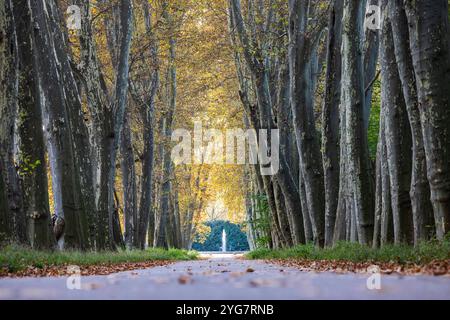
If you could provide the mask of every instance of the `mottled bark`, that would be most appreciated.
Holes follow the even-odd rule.
[[[312,227],[309,211],[309,209],[307,203],[307,198],[305,189],[305,185],[302,172],[299,175],[299,189],[301,204],[301,208],[303,220],[304,229],[305,237],[305,243],[311,243],[314,241],[314,237]],[[298,150],[296,149],[297,154],[298,154]]]
[[[3,158],[7,150],[7,141],[3,141],[8,137],[8,123],[7,125],[9,99],[10,93],[7,84],[10,71],[12,58],[11,55],[9,38],[10,34],[8,31],[11,18],[10,4],[8,0],[1,0],[0,3],[0,85],[0,136],[2,137],[0,141],[0,151],[2,155],[2,159],[0,159],[0,241],[1,243],[12,240],[11,214],[8,202],[7,191],[7,173],[6,164]]]
[[[109,155],[113,137],[110,133],[112,130],[112,104],[109,98],[104,79],[99,66],[95,41],[92,27],[91,4],[89,1],[77,0],[76,3],[81,9],[82,27],[80,33],[80,63],[78,68],[83,78],[89,110],[92,118],[91,136],[92,146],[93,169],[95,201],[96,207],[95,222],[96,240],[96,249],[101,250],[109,249],[112,242],[111,238],[113,230],[110,228],[108,208],[109,202],[108,175],[110,164]]]
[[[346,111],[344,106],[340,106],[340,165],[339,170],[340,174],[339,185],[338,204],[336,214],[334,231],[333,236],[333,243],[347,240],[347,225],[348,215],[351,215],[351,210],[349,213],[347,209],[351,198],[350,195],[350,189],[348,185],[348,180],[347,139],[345,134],[346,122]]]
[[[369,159],[367,133],[364,122],[365,88],[362,48],[363,26],[363,18],[365,3],[362,1],[344,0],[342,60],[342,90],[341,101],[346,110],[346,138],[348,165],[349,186],[351,190],[351,202],[354,212],[354,221],[356,225],[358,239],[361,244],[369,244],[373,237],[373,194],[372,179],[370,175],[370,163]]]
[[[14,9],[18,47],[19,67],[20,77],[18,95],[18,106],[19,110],[18,129],[20,138],[19,153],[19,168],[22,182],[24,210],[27,220],[28,238],[33,249],[51,249],[55,244],[55,238],[52,233],[52,227],[49,202],[45,149],[41,104],[36,93],[37,88],[35,81],[33,62],[32,33],[32,24],[30,12],[26,0],[17,0]]]
[[[131,0],[121,0],[120,7],[120,42],[119,59],[116,76],[115,99],[113,110],[113,131],[108,132],[108,136],[113,138],[109,139],[107,143],[112,143],[112,146],[108,147],[109,155],[109,159],[108,182],[107,186],[108,190],[108,201],[109,229],[113,231],[114,207],[114,187],[116,172],[116,160],[119,149],[124,120],[127,101],[129,68],[129,59],[133,28],[133,8]],[[114,248],[114,242],[109,245]]]
[[[385,128],[386,140],[387,156],[389,168],[389,174],[391,185],[391,195],[392,211],[394,226],[394,240],[396,244],[409,243],[412,239],[412,214],[409,193],[411,182],[411,130],[408,121],[407,112],[395,57],[394,46],[392,35],[392,31],[387,11],[385,11],[385,18],[383,24],[383,31],[381,38],[380,62],[382,70],[381,74],[382,78],[382,97],[383,105],[386,110],[385,116],[386,120]]]
[[[436,227],[436,237],[441,240],[450,230],[450,126],[450,92],[448,88],[450,81],[450,42],[449,37],[450,29],[448,15],[448,0],[442,0],[428,1],[424,0],[404,0],[409,28],[410,46],[416,79],[418,98],[427,163],[427,171],[430,187]]]
[[[256,248],[256,238],[255,231],[253,225],[254,225],[253,210],[252,204],[248,194],[247,193],[246,200],[246,218],[245,222],[247,238],[249,245],[250,250],[255,250]]]
[[[111,236],[116,247],[125,250],[126,248],[121,228],[120,220],[119,215],[120,205],[118,197],[116,192],[114,189],[114,211],[112,217],[112,232]]]
[[[281,189],[287,212],[285,210],[279,213],[280,219],[289,218],[288,222],[290,227],[289,232],[291,235],[293,244],[300,244],[305,243],[305,235],[302,208],[300,194],[291,175],[287,162],[283,158],[280,164],[280,171],[275,178]]]
[[[382,102],[380,118],[380,162],[381,168],[380,167],[381,182],[381,209],[380,232],[380,245],[383,246],[389,243],[392,243],[394,239],[393,232],[394,234],[393,225],[392,209],[391,200],[391,188],[389,166],[387,151],[386,132],[385,134],[386,122],[386,107]]]
[[[411,181],[410,196],[414,221],[414,241],[417,246],[422,241],[428,240],[431,234],[433,222],[431,208],[429,184],[427,178],[426,157],[418,102],[417,89],[410,47],[408,23],[402,0],[391,0],[388,5],[388,9],[392,29],[396,60],[400,77],[411,129],[412,137],[412,174]]]
[[[324,218],[325,202],[323,182],[323,169],[321,160],[320,145],[316,132],[315,120],[313,106],[313,92],[310,81],[311,77],[311,57],[312,53],[315,49],[316,43],[321,32],[320,24],[317,26],[318,32],[312,34],[308,34],[308,17],[309,1],[304,1],[294,0],[289,2],[289,51],[288,55],[291,81],[291,106],[294,119],[295,132],[300,159],[300,165],[304,180],[307,205],[312,227],[315,245],[323,246],[324,242]]]
[[[246,232],[250,250],[254,250],[257,248],[256,243],[258,238],[257,231],[255,227],[256,217],[255,207],[253,199],[255,194],[254,190],[253,176],[252,171],[250,167],[246,166],[245,170],[245,174],[243,178],[244,179],[244,183],[246,187],[245,200],[245,210],[246,208],[245,224]]]
[[[340,169],[339,162],[339,111],[341,88],[340,89],[341,75],[341,49],[342,37],[341,39],[342,26],[343,2],[339,0],[334,0],[330,13],[328,31],[326,85],[324,103],[322,113],[322,147],[324,174],[325,206],[325,245],[330,247],[333,243],[334,232],[339,196],[339,173]]]
[[[0,159],[3,163],[4,172],[3,176],[9,210],[9,226],[11,234],[10,240],[25,244],[27,244],[25,216],[23,210],[22,192],[15,162],[15,146],[16,142],[15,135],[15,122],[17,117],[18,63],[16,33],[13,12],[14,5],[12,1],[8,0],[2,2],[3,18],[2,57],[2,63],[1,68],[3,73],[2,78],[2,87],[0,107],[0,113],[2,116],[0,123]]]
[[[75,164],[78,177],[76,181],[81,191],[80,204],[82,211],[80,218],[81,233],[85,243],[86,250],[92,248],[95,240],[95,198],[92,173],[93,169],[90,151],[91,147],[80,95],[79,87],[72,69],[72,59],[68,41],[65,30],[62,26],[64,25],[59,8],[55,5],[50,5],[50,22],[51,28],[56,31],[53,34],[56,55],[59,63],[57,65],[64,92],[64,98],[67,108],[67,112],[71,127],[71,132],[73,144],[73,150],[75,158]]]
[[[139,219],[139,225],[137,238],[139,247],[143,249],[145,245],[145,240],[147,233],[150,233],[149,242],[153,245],[155,229],[155,218],[152,206],[153,177],[154,155],[154,119],[155,99],[159,83],[159,63],[157,58],[158,48],[156,40],[153,34],[150,9],[147,1],[143,6],[145,18],[147,36],[152,43],[150,50],[154,66],[148,95],[143,102],[141,111],[144,125],[144,131],[143,138],[145,143],[144,146],[142,165],[142,186],[140,203],[138,219]]]
[[[124,224],[124,239],[127,249],[131,250],[135,242],[134,237],[138,222],[137,215],[137,195],[136,180],[135,157],[132,140],[131,123],[130,110],[127,110],[123,127],[120,151],[122,158],[121,164],[124,204],[123,202]]]
[[[382,131],[380,130],[377,147],[376,165],[375,180],[376,189],[375,190],[375,204],[374,229],[373,240],[372,244],[373,248],[378,248],[380,245],[381,224],[382,206],[382,199],[383,194],[382,191],[382,163],[381,165],[383,148],[386,147],[382,143],[381,135],[384,135],[384,130]]]
[[[10,239],[11,235],[9,220],[9,210],[7,200],[6,192],[6,188],[4,184],[4,176],[3,178],[4,171],[2,167],[2,163],[0,161],[0,246],[2,245]],[[0,14],[0,19],[2,19],[1,16],[1,11]]]
[[[175,110],[176,109],[177,89],[177,72],[175,59],[176,57],[176,41],[172,36],[169,40],[169,62],[167,90],[168,96],[168,105],[162,121],[162,132],[163,142],[161,156],[162,172],[161,199],[161,204],[160,217],[157,234],[158,235],[155,240],[155,247],[167,247],[168,245],[166,237],[169,235],[166,233],[168,224],[173,220],[173,211],[171,212],[170,207],[171,193],[172,189],[173,171],[172,161],[170,151],[170,145],[172,133],[172,128]],[[165,15],[166,21],[171,25],[171,18],[166,10]]]
[[[289,223],[284,200],[282,192],[279,185],[277,182],[273,183],[275,204],[277,208],[276,212],[277,214],[278,229],[280,230],[280,239],[283,247],[288,247],[292,246],[292,240]]]
[[[61,195],[62,212],[56,213],[65,219],[66,227],[64,238],[65,245],[69,248],[86,249],[86,239],[81,224],[83,209],[80,203],[81,194],[79,177],[76,166],[76,161],[74,156],[72,131],[63,90],[61,76],[58,71],[58,61],[54,40],[59,30],[54,27],[50,13],[54,12],[55,2],[44,3],[39,1],[29,1],[34,26],[33,35],[33,40],[35,75],[35,80],[37,84],[38,100],[42,104],[42,108],[48,116],[48,125],[46,129],[49,137],[50,143],[54,149],[50,156],[54,157],[53,161],[57,164],[54,177],[56,181],[53,185],[59,188],[52,191]]]
[[[174,247],[178,249],[182,249],[181,222],[180,212],[179,199],[179,191],[176,184],[173,187],[172,205],[173,209],[174,223]]]
[[[290,149],[290,133],[289,128],[292,120],[289,116],[290,112],[290,84],[289,69],[284,58],[280,63],[278,74],[275,112],[277,121],[277,126],[280,131],[280,167],[278,172],[274,177],[280,187],[286,208],[283,212],[279,212],[280,218],[283,222],[284,216],[287,216],[291,238],[294,245],[305,243],[305,237],[301,206],[301,200],[300,195],[294,172],[293,167],[298,166],[298,161],[291,161],[290,153],[293,153]],[[293,152],[297,153],[295,149]]]

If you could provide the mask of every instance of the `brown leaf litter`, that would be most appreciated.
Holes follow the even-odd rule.
[[[326,260],[314,261],[310,260],[288,259],[276,259],[274,260],[266,260],[266,262],[279,265],[285,267],[292,267],[307,272],[323,272],[346,273],[368,273],[371,267],[376,266],[379,268],[381,274],[417,275],[450,276],[450,260],[437,260],[424,264],[407,263],[389,262],[356,262],[346,261]]]
[[[105,264],[86,266],[80,266],[81,276],[103,275],[108,275],[121,272],[138,270],[151,268],[168,265],[173,263],[173,261],[147,261],[145,262],[110,264]],[[52,277],[69,276],[74,273],[68,268],[71,265],[62,265],[58,266],[45,266],[41,268],[30,266],[25,269],[13,272],[9,271],[8,268],[0,267],[0,278],[9,277],[13,278],[32,277]]]

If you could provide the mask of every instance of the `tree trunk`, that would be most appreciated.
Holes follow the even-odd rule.
[[[155,228],[155,221],[154,212],[152,208],[153,175],[154,157],[154,140],[153,123],[154,99],[158,84],[152,84],[152,92],[155,92],[151,96],[148,103],[144,107],[143,112],[144,126],[145,126],[143,138],[145,142],[142,169],[142,176],[143,174],[141,195],[139,211],[139,232],[137,237],[140,249],[143,249],[145,245],[145,239],[147,234],[147,230],[150,229],[150,232],[153,236]]]
[[[343,38],[342,55],[343,59],[342,70],[342,93],[341,100],[342,104],[346,109],[346,140],[348,156],[348,171],[350,182],[352,206],[355,211],[355,220],[358,238],[361,244],[368,244],[372,241],[373,235],[373,203],[372,180],[370,174],[370,165],[368,153],[367,131],[365,129],[364,119],[365,89],[364,73],[362,52],[363,22],[363,17],[365,5],[363,1],[344,0],[343,29]]]
[[[436,237],[442,240],[450,230],[450,126],[450,91],[448,87],[450,80],[450,45],[448,36],[450,32],[448,17],[448,0],[442,0],[428,1],[424,0],[404,0],[409,28],[410,46],[417,84],[417,90],[427,164],[427,171],[430,187],[436,227]]]
[[[341,46],[342,40],[341,36],[342,30],[343,1],[335,0],[330,12],[327,51],[327,62],[326,85],[324,103],[322,113],[322,142],[324,174],[325,204],[325,245],[330,247],[333,243],[334,232],[339,196],[339,109],[341,89],[340,87],[341,75]]]
[[[7,200],[6,192],[6,188],[4,184],[4,176],[3,178],[4,171],[2,165],[3,165],[0,161],[0,247],[5,243],[11,239],[11,235],[9,217],[9,210]],[[0,22],[2,18],[1,14],[1,8],[0,11]]]
[[[53,34],[56,54],[58,63],[57,65],[64,92],[64,98],[67,108],[67,112],[71,127],[71,131],[75,161],[76,173],[78,177],[76,182],[80,184],[80,206],[82,210],[80,217],[80,222],[82,238],[85,239],[85,246],[87,250],[93,247],[95,239],[95,197],[93,183],[93,169],[90,151],[91,147],[89,139],[89,133],[85,121],[79,88],[72,69],[69,45],[64,28],[60,28],[63,24],[59,9],[55,3],[50,2],[50,27],[55,31]]]
[[[43,104],[43,109],[48,116],[48,125],[47,130],[49,134],[50,143],[54,148],[53,160],[56,164],[54,187],[58,187],[52,191],[61,195],[62,212],[56,213],[65,219],[66,227],[64,242],[68,248],[86,249],[86,238],[82,231],[81,221],[83,213],[83,209],[80,203],[81,194],[79,176],[76,170],[76,162],[74,156],[72,131],[61,81],[57,66],[59,61],[55,50],[54,35],[58,31],[50,21],[56,17],[49,16],[55,5],[52,1],[48,4],[38,1],[29,2],[34,23],[33,40],[35,75],[35,80],[38,84],[37,90],[39,99]]]
[[[431,234],[429,229],[432,224],[433,218],[429,208],[431,208],[429,184],[427,178],[427,173],[426,160],[418,100],[417,89],[410,47],[408,23],[402,0],[391,0],[388,5],[388,9],[392,29],[396,60],[400,77],[411,129],[412,137],[412,172],[410,194],[414,224],[414,242],[416,246],[422,241],[428,240]]]
[[[16,142],[15,135],[15,123],[17,116],[17,100],[18,66],[17,45],[15,25],[13,13],[13,2],[9,0],[1,2],[3,12],[2,31],[4,35],[2,38],[2,62],[1,67],[3,73],[2,78],[1,100],[0,105],[2,117],[0,123],[0,159],[3,163],[4,172],[3,176],[9,210],[9,226],[11,234],[11,240],[24,244],[27,243],[25,215],[23,209],[23,199],[20,181],[15,163],[15,146]]]
[[[278,183],[274,182],[273,184],[274,194],[274,198],[277,210],[276,211],[277,215],[278,227],[280,231],[280,236],[283,247],[291,247],[293,242],[292,243],[292,238],[289,223],[287,217],[285,204],[282,192]]]
[[[285,205],[285,210],[279,213],[281,220],[284,220],[284,216],[287,216],[289,227],[289,231],[291,235],[292,244],[297,245],[305,242],[305,236],[302,215],[300,193],[294,177],[295,177],[293,167],[298,166],[298,162],[294,161],[291,162],[290,155],[290,148],[289,129],[291,121],[289,116],[290,106],[290,102],[289,69],[284,58],[279,68],[277,86],[278,87],[276,109],[277,126],[280,132],[280,160],[280,167],[278,172],[274,177],[280,187]],[[297,149],[293,151],[297,154]]]
[[[375,210],[374,229],[373,242],[372,244],[374,249],[380,247],[381,222],[382,210],[383,195],[382,184],[382,156],[383,148],[385,147],[382,143],[382,135],[384,135],[384,130],[382,131],[380,130],[378,141],[377,149],[376,166],[375,181],[376,185],[375,198]]]
[[[409,192],[411,184],[411,151],[412,147],[411,142],[411,130],[408,121],[406,108],[396,62],[391,28],[388,16],[386,1],[383,5],[385,17],[383,24],[383,32],[381,38],[381,48],[380,56],[382,71],[382,97],[383,105],[386,109],[386,121],[385,128],[387,153],[391,186],[391,195],[392,211],[394,226],[394,240],[396,244],[407,243],[411,242],[412,238],[412,219],[411,204],[409,196]]]
[[[121,33],[120,42],[119,61],[117,70],[115,96],[115,102],[113,110],[114,117],[112,130],[107,135],[112,138],[108,139],[108,144],[113,143],[107,149],[109,153],[107,164],[109,164],[108,173],[108,185],[107,183],[108,197],[109,230],[113,230],[114,216],[114,189],[116,170],[116,159],[121,140],[121,136],[125,115],[125,111],[127,102],[129,63],[129,59],[132,36],[133,28],[133,8],[131,0],[121,0],[120,13],[120,25]],[[116,244],[110,242],[110,247],[114,248]]]
[[[126,247],[122,233],[119,215],[120,205],[120,203],[116,192],[114,189],[114,200],[115,198],[114,206],[114,210],[112,218],[112,234],[111,234],[114,244],[119,248],[125,251]]]
[[[390,175],[387,151],[387,146],[385,129],[386,125],[386,107],[382,102],[380,118],[380,161],[381,169],[380,167],[381,183],[381,210],[380,233],[380,247],[393,242],[393,224],[391,200]]]
[[[163,178],[161,189],[161,212],[158,230],[158,236],[155,240],[155,247],[167,247],[167,239],[166,228],[171,219],[173,212],[170,212],[170,197],[172,190],[172,182],[173,176],[172,167],[172,161],[170,151],[170,146],[172,131],[173,119],[176,107],[177,91],[177,77],[175,60],[176,56],[176,40],[171,37],[169,41],[169,55],[168,84],[168,109],[164,116],[162,130],[162,135],[164,138],[162,149],[162,180]],[[170,22],[170,17],[166,10],[165,14],[165,18],[169,24]]]
[[[18,128],[20,139],[19,164],[22,181],[25,214],[27,219],[29,242],[34,249],[51,249],[55,244],[55,239],[52,233],[52,227],[48,193],[47,170],[45,155],[45,149],[41,104],[36,93],[36,87],[33,64],[32,31],[32,23],[29,9],[25,0],[18,0],[14,9],[18,44],[20,81],[19,80],[18,103],[19,111]]]
[[[92,28],[91,5],[90,1],[76,0],[76,4],[81,8],[81,16],[82,20],[80,36],[80,64],[78,68],[83,77],[89,110],[92,118],[91,138],[92,144],[92,152],[90,153],[94,162],[92,175],[95,177],[95,183],[94,192],[96,199],[95,229],[96,233],[95,241],[97,250],[101,250],[110,249],[112,230],[110,230],[108,208],[109,201],[108,178],[108,172],[110,164],[109,158],[112,135],[112,112],[105,81],[101,72],[97,58],[96,46]]]
[[[181,238],[181,219],[180,215],[179,198],[179,194],[178,187],[175,185],[173,188],[172,204],[173,209],[174,221],[174,239],[175,239],[174,243],[174,247],[178,249],[182,249]]]
[[[8,85],[13,58],[10,50],[11,46],[11,31],[10,27],[12,23],[11,4],[9,0],[1,0],[0,3],[0,88],[0,149],[1,156],[0,163],[0,244],[13,240],[11,216],[11,212],[8,199],[8,163],[5,159],[8,152],[8,146],[11,142],[8,141],[10,129],[8,123],[11,92]]]
[[[142,174],[143,178],[138,219],[139,219],[139,226],[137,239],[140,248],[144,250],[146,234],[150,234],[149,241],[152,245],[154,241],[153,237],[155,232],[155,217],[152,205],[153,177],[154,155],[154,114],[156,93],[159,86],[158,54],[158,47],[153,34],[150,9],[147,1],[143,5],[145,17],[147,37],[152,40],[152,45],[150,49],[150,53],[154,64],[154,68],[150,85],[149,95],[143,104],[142,115],[144,126],[144,131],[143,138],[145,142],[144,147],[144,153],[142,167]]]
[[[138,222],[137,215],[137,194],[136,181],[135,158],[132,141],[131,124],[131,113],[128,109],[125,116],[123,131],[122,132],[121,147],[120,151],[122,156],[121,171],[122,169],[122,179],[124,195],[123,194],[124,200],[123,208],[124,216],[124,239],[126,247],[130,251],[133,247],[135,242],[134,237]]]
[[[306,35],[308,20],[307,14],[309,5],[307,1],[294,0],[289,2],[289,51],[288,55],[291,81],[291,106],[294,119],[295,132],[300,159],[300,166],[303,173],[308,210],[310,217],[315,244],[319,246],[324,246],[324,206],[325,202],[323,180],[323,169],[321,160],[320,145],[316,133],[315,119],[313,107],[313,91],[309,82],[311,78],[311,54],[315,45]]]

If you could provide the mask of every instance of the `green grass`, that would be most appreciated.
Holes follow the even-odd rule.
[[[357,244],[343,242],[338,244],[332,248],[320,249],[312,245],[302,245],[287,249],[279,250],[259,249],[249,253],[245,256],[250,259],[292,259],[315,260],[329,260],[359,262],[384,262],[411,263],[424,264],[434,260],[445,260],[450,259],[450,239],[441,243],[436,241],[423,243],[415,248],[410,246],[399,246],[389,245],[379,249],[375,249]]]
[[[143,251],[129,251],[107,252],[96,253],[92,252],[86,253],[74,251],[54,252],[49,252],[35,251],[30,249],[17,246],[8,246],[0,250],[0,268],[8,268],[9,272],[15,272],[31,267],[43,268],[45,266],[75,265],[82,266],[88,266],[106,264],[135,263],[150,261],[170,261],[193,260],[197,258],[197,253],[193,251],[189,251],[174,249],[165,250],[161,249],[150,249]]]

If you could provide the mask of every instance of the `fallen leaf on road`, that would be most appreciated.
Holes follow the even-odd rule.
[[[84,290],[89,291],[98,289],[102,287],[102,285],[97,283],[85,283],[87,284],[82,284],[82,290]]]
[[[272,280],[268,279],[264,279],[260,278],[262,279],[254,279],[250,281],[250,285],[254,287],[272,286],[276,284],[278,284],[277,281]]]
[[[232,272],[234,273],[230,273],[230,276],[234,278],[240,277],[244,275],[246,273],[240,272]]]
[[[178,282],[183,285],[185,285],[191,283],[192,281],[191,277],[184,275],[183,275],[178,278]]]

